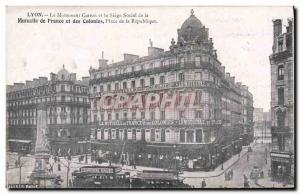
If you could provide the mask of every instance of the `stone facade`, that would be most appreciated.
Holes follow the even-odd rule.
[[[53,152],[57,153],[59,148],[62,147],[60,151],[61,154],[66,153],[72,146],[72,152],[78,152],[78,149],[76,145],[77,141],[85,137],[87,138],[89,133],[87,129],[86,129],[89,122],[90,105],[89,98],[89,78],[85,77],[82,81],[77,81],[75,73],[70,73],[63,67],[57,74],[53,73],[50,74],[50,80],[46,77],[40,77],[31,81],[26,81],[26,83],[17,83],[7,86],[7,134],[8,140],[12,146],[8,146],[11,148],[16,146],[16,143],[25,140],[31,140],[33,146],[36,139],[37,117],[37,111],[39,106],[44,106],[47,114],[48,137],[50,141]]]
[[[274,32],[273,45],[273,52],[270,56],[271,70],[271,109],[272,131],[271,169],[273,178],[278,180],[287,181],[292,181],[294,177],[294,104],[294,33],[293,20],[288,20],[288,24],[286,28],[286,32],[282,33],[282,21],[278,19],[273,21]]]
[[[116,160],[124,160],[134,163],[152,166],[166,167],[173,162],[185,168],[200,168],[207,169],[212,168],[229,158],[240,150],[243,144],[249,144],[253,139],[253,97],[247,86],[235,81],[235,77],[225,72],[225,68],[218,59],[216,51],[213,46],[213,40],[208,35],[208,30],[192,12],[190,17],[184,22],[178,32],[177,43],[173,38],[171,41],[170,50],[166,51],[160,48],[153,47],[152,42],[148,48],[148,56],[141,57],[130,54],[124,54],[124,60],[110,65],[107,60],[102,57],[99,61],[99,68],[90,68],[90,79],[91,119],[92,124],[91,133],[94,148],[103,151],[111,151],[114,155]],[[145,105],[145,99],[152,93],[159,95],[158,104],[162,103],[165,94],[179,94],[181,100],[183,94],[195,93],[195,103],[193,108],[188,107],[174,110],[159,107],[134,109],[135,108],[122,107],[106,109],[99,106],[102,96],[110,96],[114,103],[119,93],[134,96],[138,94],[142,96],[142,104]]]

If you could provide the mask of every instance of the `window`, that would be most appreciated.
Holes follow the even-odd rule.
[[[278,105],[284,105],[284,88],[278,88]]]
[[[61,96],[61,101],[64,102],[65,102],[65,96]]]
[[[150,69],[154,68],[154,64],[152,62],[149,66]]]
[[[145,112],[141,112],[141,119],[145,119]]]
[[[110,92],[111,90],[111,85],[109,83],[107,86],[107,91]]]
[[[181,82],[185,80],[184,73],[179,73],[179,81],[181,81]]]
[[[160,67],[163,67],[164,65],[164,61],[160,61]]]
[[[115,83],[115,90],[119,90],[119,83]]]
[[[155,112],[153,110],[150,114],[150,118],[151,120],[155,120]]]
[[[284,69],[283,65],[279,65],[281,66],[278,66],[278,80],[284,80]]]
[[[104,121],[104,114],[101,114],[101,121]]]
[[[120,72],[118,70],[115,70],[115,75],[116,75]]]
[[[195,58],[195,64],[196,66],[200,66],[201,62],[201,58],[198,56],[196,57]]]
[[[282,52],[283,50],[283,40],[281,39],[282,40],[278,40],[278,52]]]
[[[185,118],[184,111],[180,111],[179,114],[179,118],[180,120]]]
[[[181,57],[180,60],[180,64],[184,64],[185,60],[184,57]]]
[[[94,93],[97,92],[97,87],[95,86],[94,85],[93,90]]]
[[[135,88],[135,80],[134,80],[132,81],[131,82],[131,88]]]
[[[165,82],[165,77],[164,76],[160,76],[160,84],[164,84]]]
[[[127,89],[127,82],[123,82],[123,89]]]
[[[119,120],[119,113],[115,113],[115,120]]]
[[[141,65],[140,68],[142,72],[144,69],[144,65]]]
[[[195,80],[202,80],[202,72],[196,72],[195,75]]]
[[[111,113],[108,113],[108,119],[110,122],[111,118]]]
[[[277,113],[277,126],[280,127],[284,127],[285,125],[285,112],[280,111],[278,112]]]
[[[155,80],[153,76],[151,79],[150,77],[150,86],[153,86],[155,82]]]
[[[135,120],[136,118],[136,112],[132,112],[132,119]]]
[[[161,111],[160,118],[161,120],[165,120],[165,111]]]
[[[133,65],[131,68],[132,73],[133,72],[135,71],[135,67]]]
[[[127,120],[127,113],[125,111],[123,114],[123,120]]]
[[[195,118],[198,119],[202,119],[203,118],[203,114],[202,110],[199,110],[195,111]]]
[[[144,79],[141,79],[140,82],[140,87],[144,87],[145,85]]]
[[[64,92],[65,90],[65,85],[61,85],[61,91]]]
[[[100,92],[103,92],[104,90],[104,89],[103,85],[100,85]]]

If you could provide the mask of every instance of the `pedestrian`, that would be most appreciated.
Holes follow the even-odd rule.
[[[244,173],[243,177],[244,175],[244,188],[250,188],[249,183],[249,181],[246,175]]]
[[[205,188],[206,187],[206,183],[205,179],[203,179],[201,185],[202,188]]]
[[[58,165],[58,171],[61,171],[61,166],[59,162]]]
[[[265,172],[261,171],[260,176],[262,178],[264,178],[264,173]]]
[[[72,187],[72,180],[69,180],[68,186],[69,188]]]
[[[234,175],[233,174],[233,168],[231,171],[232,180],[233,178]]]
[[[247,155],[247,163],[249,161],[249,157],[250,157],[248,152]]]

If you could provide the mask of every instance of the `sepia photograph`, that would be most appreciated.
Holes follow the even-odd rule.
[[[121,6],[7,6],[5,15],[6,67],[6,135],[3,139],[6,146],[6,189],[13,190],[70,189],[75,190],[134,189],[201,190],[215,189],[220,190],[296,189],[295,146],[295,81],[294,77],[295,19],[294,6]]]

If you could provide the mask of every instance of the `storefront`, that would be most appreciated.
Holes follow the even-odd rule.
[[[272,152],[270,153],[271,157],[271,171],[273,180],[279,181],[282,182],[289,182],[293,180],[293,159],[291,154],[289,153],[278,153]]]

